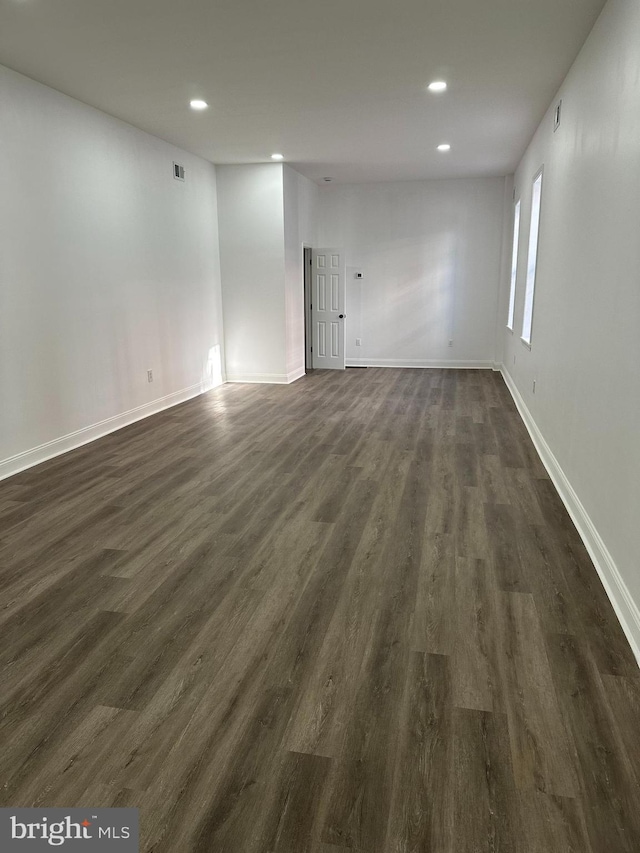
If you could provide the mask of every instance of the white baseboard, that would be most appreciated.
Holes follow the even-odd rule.
[[[305,367],[303,366],[292,371],[287,374],[287,382],[291,383],[306,375]]]
[[[289,384],[306,374],[304,368],[302,368],[287,374],[261,373],[245,373],[236,374],[227,372],[227,382],[233,383],[270,384]]]
[[[640,611],[603,540],[567,477],[543,436],[506,368],[502,365],[501,372],[526,427],[545,467],[561,498],[593,562],[637,661],[640,665]]]
[[[437,360],[425,360],[373,358],[372,359],[360,358],[348,358],[346,367],[382,367],[405,368],[440,368],[463,369],[491,369],[495,366],[493,361]]]
[[[149,402],[128,411],[106,419],[0,461],[0,480],[4,479],[59,455],[86,444],[128,425],[186,401],[216,387],[216,383],[208,384],[198,383],[189,387]]]

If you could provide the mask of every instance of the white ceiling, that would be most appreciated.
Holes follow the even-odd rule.
[[[0,62],[33,78],[216,163],[266,162],[272,152],[283,152],[286,161],[315,181],[331,175],[335,181],[399,180],[512,173],[531,136],[605,3],[600,0],[224,0],[0,0]],[[426,91],[426,84],[439,77],[449,81],[448,93],[436,97]],[[187,103],[198,96],[211,105],[203,114],[192,111]],[[436,152],[436,144],[446,141],[453,146],[448,155]]]

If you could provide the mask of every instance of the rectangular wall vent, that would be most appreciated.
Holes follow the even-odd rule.
[[[175,162],[173,164],[173,177],[177,180],[185,181],[185,170],[183,166]]]
[[[556,106],[554,113],[554,133],[559,128],[561,119],[562,100],[560,100]]]

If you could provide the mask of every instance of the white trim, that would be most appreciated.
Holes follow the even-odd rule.
[[[502,364],[501,371],[510,392],[541,459],[551,478],[593,562],[637,661],[640,665],[640,611],[603,540],[555,456],[544,438],[506,368]]]
[[[306,375],[306,371],[304,366],[302,366],[293,371],[289,372],[287,375],[287,383],[291,383]]]
[[[108,418],[0,461],[0,481],[43,462],[84,445],[124,427],[161,411],[179,404],[208,391],[218,385],[198,383],[189,387],[149,402],[120,414]]]
[[[494,369],[494,361],[473,361],[405,359],[368,358],[348,358],[346,367],[358,367],[362,366],[371,367],[421,368],[441,368],[464,369]]]
[[[519,246],[521,214],[521,199],[515,200],[515,190],[514,193],[514,199],[512,208],[513,212],[512,243],[511,265],[509,283],[508,320],[506,326],[509,331],[513,333],[515,321],[515,310],[517,291],[517,278],[519,258]]]
[[[295,374],[258,373],[235,374],[227,372],[227,382],[232,383],[289,384],[290,381],[289,376]]]
[[[255,374],[227,374],[227,382],[233,383],[270,384],[289,384],[306,375],[304,365],[286,374],[257,373]]]
[[[531,210],[529,224],[529,233],[525,287],[521,340],[530,348],[532,336],[535,301],[535,289],[537,281],[537,273],[539,256],[542,207],[542,195],[544,176],[544,163],[532,179],[531,202]],[[540,186],[536,206],[536,186],[539,182]],[[528,318],[528,330],[524,329]],[[534,241],[534,222],[536,232]],[[533,258],[533,269],[530,267]]]

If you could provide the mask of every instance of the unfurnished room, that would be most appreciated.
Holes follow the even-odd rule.
[[[0,853],[52,850],[115,853],[638,853],[640,846],[640,6],[637,0],[330,0],[0,1]]]

